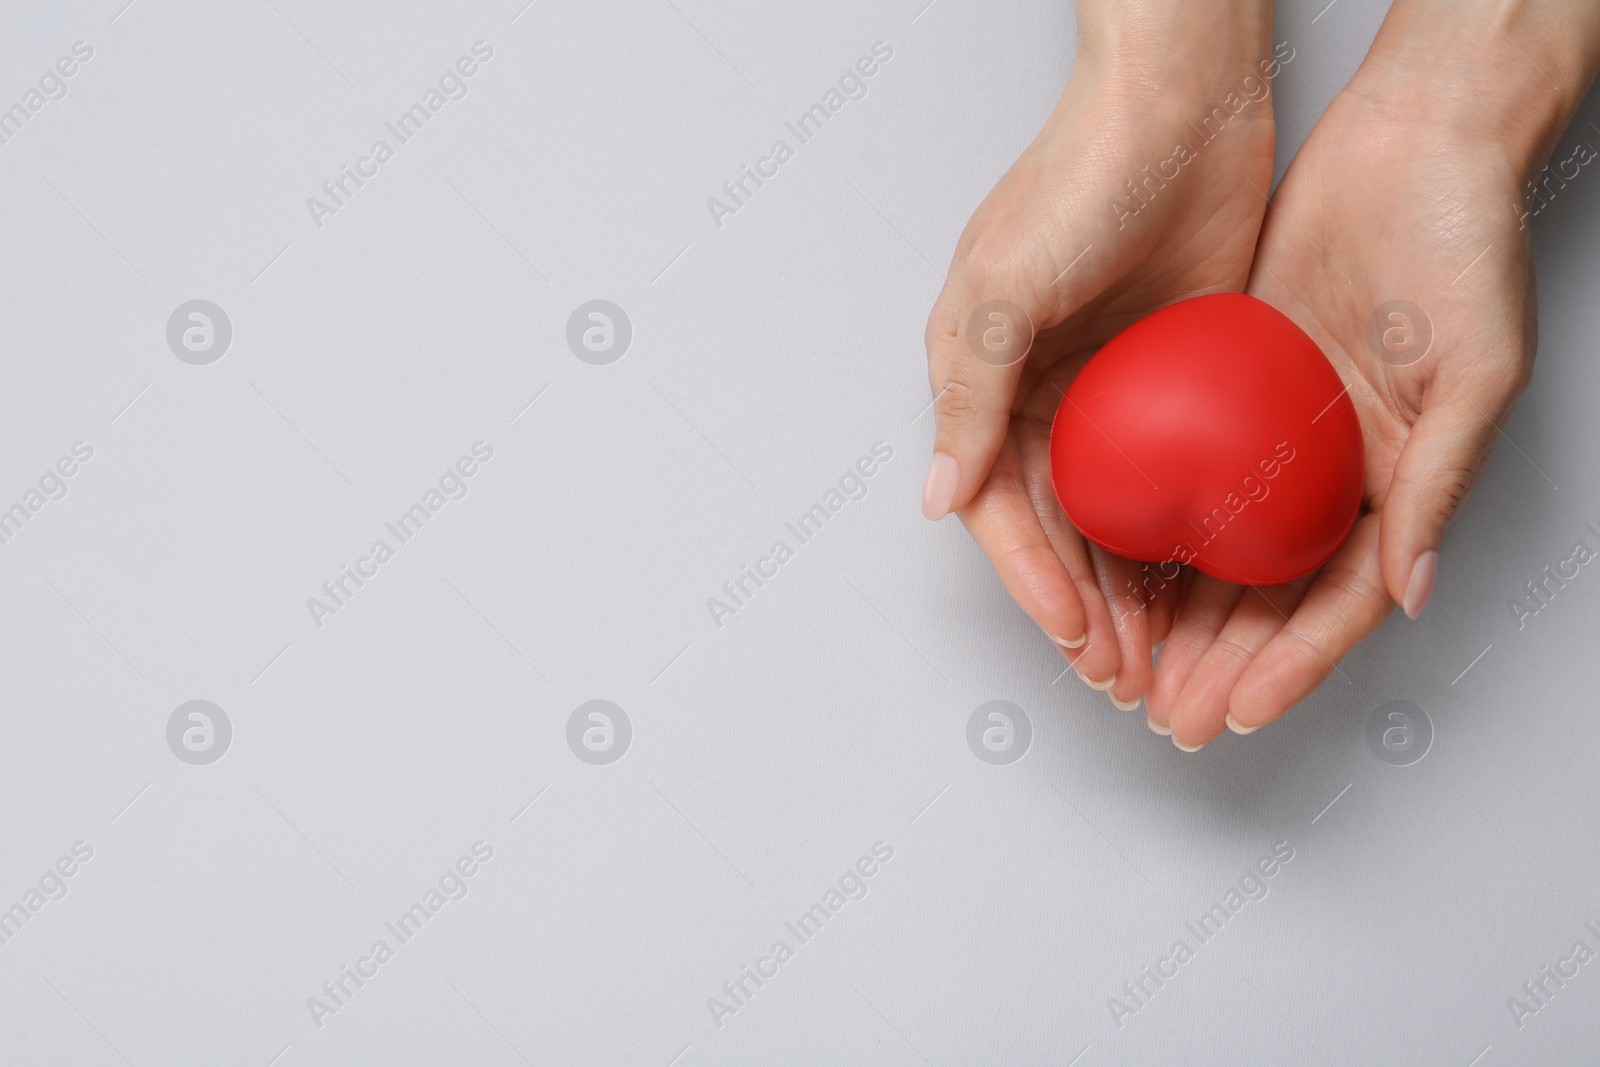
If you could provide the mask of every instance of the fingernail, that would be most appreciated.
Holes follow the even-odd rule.
[[[1225,718],[1225,722],[1229,730],[1240,735],[1247,735],[1254,732],[1260,728],[1260,724],[1248,727],[1243,726],[1236,721],[1230,713]]]
[[[1413,620],[1418,617],[1431,596],[1437,571],[1438,553],[1434,550],[1428,550],[1420,555],[1415,562],[1408,584],[1402,606],[1407,616]]]
[[[1067,640],[1047,633],[1051,640],[1059,646],[1070,649],[1075,649],[1083,646],[1087,639],[1087,634],[1083,634],[1074,640]]]
[[[942,452],[935,452],[928,468],[923,491],[922,510],[924,517],[930,520],[939,520],[949,513],[960,478],[959,464],[953,456]]]
[[[1187,753],[1192,753],[1197,752],[1204,747],[1204,743],[1192,746],[1186,744],[1180,741],[1174,736],[1172,739],[1175,746],[1179,749]]]
[[[1152,718],[1147,715],[1147,727],[1154,733],[1164,736],[1169,736],[1173,733],[1170,728],[1161,725]]]
[[[1116,708],[1122,711],[1133,711],[1138,709],[1142,702],[1142,697],[1137,697],[1130,702],[1125,702],[1119,699],[1112,693],[1107,692],[1111,701]]]
[[[1109,689],[1116,683],[1116,673],[1103,681],[1099,681],[1091,680],[1080,672],[1077,672],[1079,677],[1090,687],[1098,691],[1104,691]]]

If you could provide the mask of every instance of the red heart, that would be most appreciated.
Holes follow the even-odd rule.
[[[1356,412],[1338,375],[1309,336],[1278,310],[1247,294],[1215,294],[1184,300],[1136,322],[1105,344],[1076,377],[1058,409],[1051,431],[1051,467],[1056,496],[1072,522],[1088,539],[1118,555],[1151,563],[1177,559],[1227,582],[1256,585],[1278,584],[1306,574],[1326,562],[1348,534],[1358,514],[1363,489],[1364,449]]]

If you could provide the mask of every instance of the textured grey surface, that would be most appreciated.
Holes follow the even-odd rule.
[[[1593,345],[1600,180],[1584,174],[1535,223],[1544,330],[1539,371],[1475,500],[1450,534],[1435,601],[1420,623],[1390,622],[1284,723],[1187,757],[1071,678],[956,523],[925,524],[916,503],[931,434],[920,327],[970,209],[1032,136],[1065,81],[1074,40],[1068,4],[657,1],[415,4],[115,0],[5,6],[0,97],[17,101],[80,40],[94,53],[0,150],[6,241],[0,261],[0,506],[42,504],[0,548],[0,906],[23,905],[0,947],[0,1061],[9,1064],[708,1064],[1590,1063],[1600,1054],[1600,965],[1585,965],[1519,1028],[1506,1003],[1583,941],[1598,949],[1594,579],[1586,568],[1521,628],[1509,603],[1580,540],[1600,549]],[[1284,4],[1276,36],[1297,50],[1277,84],[1282,167],[1376,32],[1381,2]],[[192,366],[168,348],[168,317],[196,298],[224,309],[233,337],[220,360]],[[1370,717],[1396,699],[1423,709],[1434,735],[1422,761],[1394,767],[1368,745]],[[1025,758],[996,765],[969,749],[969,717],[988,700],[1013,701],[1032,727]],[[633,333],[622,359],[583,361],[568,348],[568,317],[591,299],[622,307]],[[879,42],[893,54],[805,145],[785,130]],[[386,129],[480,41],[493,51],[415,135],[401,145]],[[705,202],[782,138],[794,155],[720,227]],[[385,138],[394,152],[332,215],[305,202]],[[775,572],[719,627],[706,603],[749,564]],[[1120,1020],[1109,1002],[1158,964],[1177,972]],[[323,614],[306,605],[348,565],[377,571]],[[803,545],[788,526],[819,501],[839,508]],[[837,909],[805,940],[789,927],[816,903]],[[93,455],[58,482],[46,473],[80,441]],[[1190,929],[1216,903],[1234,911],[1213,939]],[[436,501],[405,543],[384,525]],[[417,903],[429,918],[403,940],[390,926]]]

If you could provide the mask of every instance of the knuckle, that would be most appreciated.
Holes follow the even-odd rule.
[[[1056,493],[1049,463],[1041,463],[1025,469],[1022,476],[1025,491],[1032,505],[1035,514],[1039,516],[1041,523],[1047,522],[1064,513]]]
[[[994,559],[994,565],[1012,587],[1025,594],[1017,599],[1024,601],[1023,606],[1031,614],[1053,614],[1044,610],[1046,605],[1060,598],[1054,594],[1060,588],[1053,579],[1054,572],[1059,569],[1059,564],[1047,546],[1033,543],[1014,543],[1001,549]]]
[[[937,298],[930,312],[924,328],[924,342],[926,350],[931,357],[942,348],[946,348],[955,337],[957,332],[955,320],[959,313],[958,303],[960,296],[948,283]]]
[[[1073,583],[1077,590],[1082,603],[1087,604],[1098,603],[1105,606],[1107,614],[1111,614],[1111,608],[1106,602],[1106,598],[1096,578],[1092,573],[1086,574],[1073,574],[1069,572]]]
[[[1219,636],[1212,646],[1209,653],[1239,665],[1247,664],[1253,657],[1255,653],[1255,649],[1233,638],[1223,636]]]
[[[1476,471],[1464,471],[1448,479],[1442,492],[1434,500],[1431,517],[1435,523],[1447,523],[1453,520],[1464,505],[1476,481]]]
[[[1216,641],[1229,617],[1202,613],[1188,617],[1185,637],[1190,639],[1190,643],[1202,647],[1208,646]]]
[[[981,391],[963,377],[957,368],[952,366],[952,371],[936,400],[935,406],[939,420],[958,424],[972,421],[986,412],[990,405],[985,404]]]
[[[1141,591],[1140,586],[1131,578],[1123,577],[1119,586],[1116,582],[1110,583],[1110,587],[1105,593],[1106,601],[1114,616],[1137,614],[1147,606],[1147,602]]]
[[[977,517],[981,518],[986,529],[995,531],[995,542],[1011,545],[1023,543],[1024,528],[1017,518],[1019,506],[1026,507],[1028,503],[1025,487],[1004,464],[996,464],[990,471],[981,491],[970,506]]]
[[[966,264],[966,281],[968,291],[984,295],[1008,288],[1011,280],[1016,275],[1015,252],[986,238],[974,246]]]
[[[1293,643],[1300,653],[1298,658],[1315,667],[1319,673],[1318,678],[1325,677],[1333,670],[1331,649],[1324,647],[1325,642],[1298,625],[1292,623],[1285,627],[1281,634],[1283,638]]]
[[[1386,606],[1389,602],[1388,592],[1381,585],[1376,583],[1362,571],[1343,567],[1325,569],[1319,577],[1318,581],[1326,584],[1337,596],[1344,608],[1350,608],[1365,603],[1381,601]],[[1286,628],[1296,636],[1304,636],[1302,628],[1292,623]]]
[[[1415,506],[1425,521],[1432,523],[1449,522],[1464,503],[1475,480],[1477,468],[1453,464],[1447,467],[1433,470],[1424,479],[1412,474],[1396,474],[1395,483],[1417,502]],[[1480,466],[1488,460],[1485,454]]]

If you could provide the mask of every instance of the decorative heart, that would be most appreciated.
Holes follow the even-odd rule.
[[[1272,585],[1304,575],[1324,563],[1344,540],[1360,511],[1365,454],[1357,414],[1340,378],[1309,336],[1275,308],[1246,294],[1213,294],[1189,299],[1155,312],[1119,333],[1090,359],[1063,397],[1051,431],[1051,469],[1056,495],[1069,518],[1084,536],[1116,555],[1149,562],[1177,560],[1222,580],[1239,584]]]

